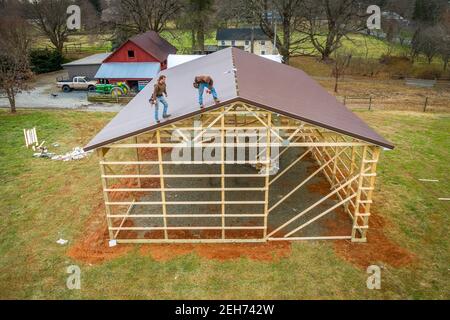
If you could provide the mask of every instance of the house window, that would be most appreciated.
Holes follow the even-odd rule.
[[[245,40],[245,44],[247,47],[250,43],[251,42],[247,40],[246,42]]]
[[[233,46],[233,48],[236,44],[236,41],[232,40],[231,42],[231,46]]]
[[[134,50],[128,50],[128,58],[135,58],[135,54]]]
[[[262,50],[261,53],[261,55],[266,55],[266,51]]]
[[[222,40],[221,43],[222,46],[225,46],[226,45],[225,41]]]
[[[265,46],[265,41],[260,41],[260,45],[263,46]]]

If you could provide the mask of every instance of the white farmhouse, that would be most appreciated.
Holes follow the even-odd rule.
[[[268,55],[279,54],[274,48],[273,42],[271,40],[260,28],[231,28],[229,29],[218,29],[216,38],[218,45],[219,49],[230,47],[235,47],[246,51],[251,53],[252,43],[252,38],[254,43],[253,48],[253,53],[260,55]]]

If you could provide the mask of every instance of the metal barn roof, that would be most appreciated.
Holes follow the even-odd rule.
[[[99,69],[95,77],[97,79],[153,79],[159,74],[160,70],[160,63],[154,62],[147,63],[103,63]]]
[[[378,134],[356,115],[348,109],[310,77],[301,70],[269,60],[235,48],[229,48],[160,72],[167,76],[168,100],[172,117],[157,124],[153,118],[153,109],[148,101],[153,91],[154,79],[108,124],[86,145],[85,150],[91,150],[195,115],[215,109],[235,101],[245,101],[256,106],[357,138],[377,145],[392,149],[393,145]],[[221,103],[216,105],[211,96],[205,94],[205,109],[199,109],[197,99],[197,91],[193,88],[192,83],[195,75],[205,74],[212,75]]]
[[[87,57],[64,64],[61,66],[69,66],[88,65],[100,65],[105,59],[111,55],[110,51],[109,53],[102,53],[91,55]]]
[[[241,40],[239,41],[245,40],[249,41],[252,37],[252,28],[229,28],[227,29],[218,29],[216,36],[216,40],[222,41],[237,40]],[[265,34],[261,28],[256,28],[253,30],[254,34],[254,40],[270,40],[270,38]]]
[[[177,49],[167,41],[160,36],[157,32],[153,31],[148,31],[148,32],[134,36],[128,40],[134,43],[161,62],[165,61],[169,54],[175,54],[177,51]]]

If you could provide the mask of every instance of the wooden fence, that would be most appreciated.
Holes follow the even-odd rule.
[[[113,96],[110,94],[100,94],[93,92],[88,92],[87,95],[87,99],[89,102],[98,103],[112,103],[123,104],[127,104],[133,99],[135,95],[119,96]]]
[[[336,98],[349,108],[355,110],[361,109],[372,110],[397,110],[429,112],[450,112],[450,100],[445,98],[416,97],[412,96],[403,96],[400,98],[386,98],[370,95],[368,96],[339,96]]]

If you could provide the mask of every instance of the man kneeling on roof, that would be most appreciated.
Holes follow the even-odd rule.
[[[163,104],[163,118],[165,119],[170,117],[171,115],[167,113],[168,111],[168,104],[165,98],[166,97],[167,98],[166,76],[162,75],[161,75],[158,80],[154,87],[154,91],[151,100],[150,98],[150,103],[155,105],[155,121],[160,124],[159,115],[159,104]]]
[[[213,79],[209,76],[205,75],[200,75],[202,76],[196,76],[193,84],[194,88],[198,89],[199,93],[199,100],[200,108],[204,108],[203,99],[203,94],[206,87],[208,94],[212,94],[214,99],[215,103],[220,103],[217,93],[213,85],[214,83]]]

